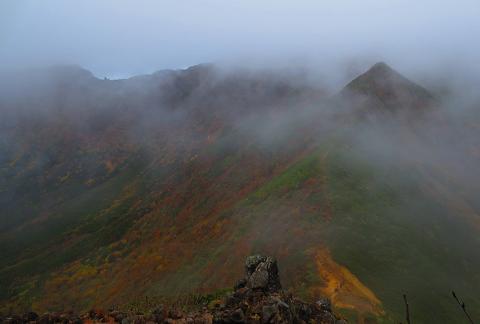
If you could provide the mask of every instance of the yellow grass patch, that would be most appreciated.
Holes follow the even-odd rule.
[[[385,315],[381,302],[371,290],[367,287],[352,273],[345,267],[335,262],[332,258],[327,248],[321,248],[315,252],[315,260],[316,266],[323,283],[320,287],[314,287],[314,293],[328,297],[336,308],[350,309],[356,311],[360,316],[368,314],[372,314],[376,316]]]

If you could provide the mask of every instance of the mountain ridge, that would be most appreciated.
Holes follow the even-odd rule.
[[[406,290],[419,297],[417,321],[427,323],[455,317],[443,292],[452,288],[443,278],[454,278],[457,290],[469,292],[478,282],[471,269],[480,269],[471,247],[476,247],[475,228],[458,216],[464,210],[476,210],[470,191],[454,195],[450,168],[429,168],[430,160],[411,160],[399,155],[413,143],[392,137],[389,120],[418,141],[423,140],[393,115],[382,120],[386,130],[357,119],[350,123],[335,119],[336,109],[329,106],[329,96],[299,78],[286,79],[284,73],[229,73],[210,78],[209,71],[195,70],[167,75],[167,81],[120,82],[97,79],[89,84],[69,82],[66,88],[37,89],[39,93],[21,93],[0,105],[6,111],[19,114],[16,119],[2,120],[10,127],[0,143],[0,201],[2,208],[0,235],[0,284],[8,288],[0,292],[0,309],[32,309],[37,312],[61,310],[74,304],[77,311],[123,303],[139,298],[213,292],[229,286],[241,273],[241,260],[249,254],[260,253],[275,256],[282,265],[283,284],[308,301],[323,295],[332,299],[333,306],[352,321],[380,322],[403,317],[401,295]],[[448,314],[433,314],[428,310],[438,304],[448,310]],[[452,227],[459,234],[458,244],[449,245]],[[362,107],[354,100],[346,112],[351,113]],[[375,145],[396,149],[375,151]],[[211,269],[219,269],[214,279]]]

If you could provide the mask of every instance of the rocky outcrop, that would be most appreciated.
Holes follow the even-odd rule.
[[[217,309],[213,311],[213,323],[313,323],[342,323],[343,321],[336,318],[333,314],[328,300],[321,300],[315,303],[306,303],[283,291],[281,285],[278,273],[277,262],[273,258],[258,255],[247,257],[245,266],[246,270],[246,276],[235,285],[234,292],[226,298],[224,305],[219,305]]]
[[[171,323],[184,324],[188,323],[203,324],[265,323],[302,323],[341,324],[346,322],[333,315],[329,299],[322,299],[314,303],[307,303],[282,290],[276,259],[266,256],[254,255],[247,258],[245,264],[245,277],[237,282],[234,287],[234,291],[226,296],[224,300],[215,302],[210,305],[194,312],[186,313],[178,309],[168,309],[160,305],[146,314],[139,313],[129,314],[118,311],[103,312],[93,310],[80,316],[73,314],[45,314],[41,316],[31,312],[27,313],[23,317],[17,316],[10,316],[0,320],[0,322],[15,324],[20,323],[40,323],[44,324],[63,323],[120,323],[124,324],[159,323]]]
[[[277,264],[274,258],[257,255],[247,257],[245,265],[246,275],[245,279],[239,281],[234,288],[236,289],[243,285],[251,289],[258,289],[270,292],[275,292],[281,289],[281,285],[279,277]]]

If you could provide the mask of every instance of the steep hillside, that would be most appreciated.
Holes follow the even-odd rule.
[[[60,322],[75,323],[123,323],[127,322],[140,323],[196,323],[200,324],[241,323],[288,323],[309,322],[321,324],[346,324],[344,320],[337,317],[332,311],[330,302],[326,299],[320,299],[313,303],[307,303],[283,290],[279,277],[277,263],[274,258],[258,255],[252,255],[247,258],[245,264],[245,276],[236,282],[231,292],[225,292],[223,298],[219,295],[192,295],[188,299],[178,300],[173,304],[165,304],[166,300],[146,298],[143,303],[133,304],[126,310],[124,306],[110,308],[109,310],[93,309],[82,314],[71,312],[61,312],[45,313],[39,316],[37,313],[30,311],[22,315],[10,314],[4,318],[0,317],[0,321],[8,323],[56,323]]]
[[[436,134],[426,118],[417,121],[426,127],[412,126],[394,118],[377,121],[342,118],[367,107],[412,110],[433,104],[433,96],[385,65],[379,63],[348,85],[340,94],[348,104],[339,112],[329,96],[301,76],[270,72],[221,71],[214,66],[202,65],[179,71],[166,71],[125,80],[100,80],[80,69],[73,67],[43,71],[30,80],[29,73],[19,77],[15,92],[4,92],[0,106],[9,116],[0,126],[4,140],[0,144],[0,286],[0,310],[37,311],[71,309],[83,311],[95,306],[105,308],[148,296],[178,297],[194,293],[210,293],[228,288],[241,274],[243,258],[253,253],[274,255],[282,265],[280,276],[284,285],[308,300],[328,295],[336,310],[354,322],[397,322],[403,319],[402,294],[407,293],[412,303],[412,316],[416,323],[451,323],[461,316],[449,294],[453,289],[461,295],[477,318],[479,306],[473,287],[480,288],[479,223],[478,185],[465,176],[465,170],[474,170],[478,158],[464,144],[456,129]],[[368,99],[359,103],[357,93]]]

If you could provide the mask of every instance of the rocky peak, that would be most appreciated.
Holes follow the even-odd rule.
[[[403,85],[404,86],[410,86],[414,84],[392,68],[384,62],[378,62],[371,67],[364,73],[359,76],[347,84],[346,88],[355,89],[365,89],[366,86],[380,87],[397,86]]]
[[[377,62],[369,69],[367,73],[368,73],[380,76],[381,75],[385,76],[397,74],[399,73],[397,72],[384,62]]]
[[[351,98],[360,96],[367,100],[367,104],[373,108],[385,108],[389,110],[396,110],[404,108],[417,109],[432,106],[433,101],[433,97],[427,90],[408,79],[383,62],[380,62],[373,65],[370,69],[353,80],[343,89],[341,93],[343,97]]]

